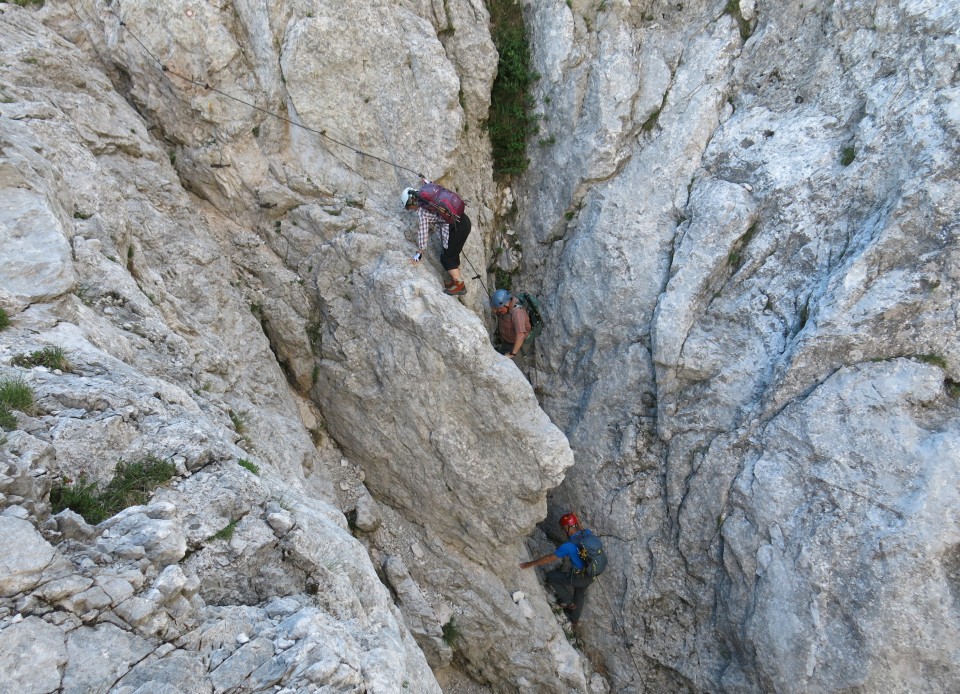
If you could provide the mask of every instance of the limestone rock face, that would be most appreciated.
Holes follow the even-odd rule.
[[[732,3],[526,2],[540,129],[527,174],[505,186],[493,179],[486,128],[496,64],[485,4],[474,0],[375,2],[96,3],[78,2],[0,8],[0,302],[12,324],[0,333],[0,378],[22,381],[35,395],[0,439],[0,674],[4,691],[437,691],[454,674],[495,692],[661,692],[954,691],[960,688],[958,462],[960,458],[957,221],[960,217],[957,2]],[[605,540],[611,565],[592,589],[577,635],[565,634],[535,573],[516,565],[555,546],[533,528],[573,508]],[[398,208],[397,193],[422,173],[462,192],[474,226],[464,254],[470,292],[460,300],[442,294],[435,238],[423,264],[410,266],[415,219]],[[541,297],[547,320],[528,379],[489,347],[480,282],[499,246],[498,266]],[[171,463],[174,478],[99,524],[53,504],[65,480],[104,486],[122,461]],[[62,348],[64,363],[29,366],[30,354]]]
[[[520,370],[494,352],[478,314],[484,307],[475,281],[463,304],[441,292],[436,238],[421,266],[408,266],[415,219],[396,205],[397,190],[420,172],[462,188],[475,224],[467,254],[481,268],[490,181],[486,140],[478,124],[485,119],[496,65],[483,4],[360,3],[340,7],[282,2],[201,7],[148,3],[110,7],[82,1],[75,6],[5,7],[1,14],[0,183],[8,194],[0,228],[0,301],[12,320],[0,339],[0,378],[23,381],[35,398],[0,444],[0,504],[7,548],[0,596],[0,645],[6,689],[28,682],[44,691],[266,691],[439,692],[427,660],[503,690],[585,691],[590,665],[571,647],[531,572],[519,573],[527,536],[546,512],[546,496],[574,461],[566,439],[544,414]],[[69,482],[101,490],[125,463],[170,463],[174,479],[99,524],[58,506],[50,492]],[[395,595],[366,552],[382,556],[399,526],[404,532],[403,570],[393,571]],[[317,131],[410,167],[401,170],[337,147]],[[25,638],[35,645],[45,678],[32,677],[21,652]],[[55,347],[66,359],[57,365],[30,366],[28,356]],[[342,511],[351,513],[366,546],[354,540]],[[521,610],[509,597],[520,586],[531,595]]]
[[[958,3],[846,3],[842,8],[757,2],[728,4],[697,2],[660,7],[536,3],[528,8],[539,108],[555,143],[531,150],[531,171],[513,191],[523,218],[517,225],[528,269],[514,280],[541,291],[548,323],[537,345],[543,406],[569,437],[578,461],[553,499],[551,517],[575,507],[608,540],[612,566],[602,580],[610,599],[588,605],[587,640],[604,653],[614,686],[639,691],[952,691],[958,684],[960,641],[956,632],[957,458],[958,303],[957,52],[941,39],[957,32]]]

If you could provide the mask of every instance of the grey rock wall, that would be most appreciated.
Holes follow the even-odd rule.
[[[4,201],[0,245],[5,255],[1,300],[13,324],[2,333],[0,378],[24,379],[37,399],[3,441],[6,568],[0,629],[6,686],[26,687],[35,675],[21,653],[29,641],[52,668],[37,691],[265,691],[439,691],[430,667],[455,669],[502,691],[585,691],[589,664],[571,646],[532,575],[518,573],[526,538],[546,512],[545,496],[574,461],[565,438],[545,415],[521,373],[492,350],[481,319],[478,281],[462,304],[441,292],[435,248],[422,266],[408,266],[414,218],[398,209],[396,192],[422,171],[463,191],[476,229],[467,248],[474,267],[484,268],[483,238],[492,181],[467,175],[490,168],[487,144],[478,124],[485,116],[496,62],[482,4],[296,4],[192,6],[144,3],[112,7],[83,2],[26,9],[4,5],[0,121]],[[118,460],[138,461],[147,455],[173,462],[177,476],[150,500],[94,527],[70,511],[51,516],[49,490],[65,479],[107,483]],[[60,369],[16,367],[17,356],[49,346],[61,347],[70,363]],[[408,172],[351,151],[336,139],[411,168]],[[349,512],[366,547],[355,542],[342,512]],[[396,514],[391,527],[377,530],[383,514]],[[100,662],[101,651],[118,652],[115,662]],[[532,596],[520,603],[512,598],[520,587]]]
[[[548,325],[539,345],[539,387],[546,410],[569,437],[577,460],[552,503],[551,517],[575,507],[611,544],[612,565],[590,606],[587,638],[621,691],[949,691],[957,687],[959,644],[955,630],[957,438],[957,138],[956,3],[686,3],[529,4],[542,126],[557,142],[533,149],[530,173],[514,190],[522,220],[517,225],[526,265],[521,277],[545,296]]]
[[[0,445],[3,561],[0,589],[0,658],[7,688],[41,691],[434,691],[465,676],[503,692],[820,691],[951,691],[957,688],[957,209],[957,3],[741,3],[526,3],[541,125],[527,174],[506,188],[493,181],[485,125],[496,64],[483,2],[292,2],[212,4],[49,2],[42,8],[0,7],[0,301],[13,323],[0,334],[0,378],[23,378],[38,398]],[[533,572],[519,572],[516,563],[551,546],[546,539],[524,544],[537,522],[571,509],[606,537],[612,566],[593,589],[574,649]],[[463,192],[475,228],[466,249],[470,293],[461,302],[441,294],[435,244],[425,264],[409,267],[414,220],[397,209],[397,192],[419,171]],[[529,382],[489,348],[480,282],[494,246],[510,247],[497,261],[543,298],[547,320]],[[108,480],[116,463],[151,455],[174,462],[177,477],[148,501],[94,527],[70,512],[51,514],[49,492],[63,477]],[[13,357],[52,345],[64,347],[69,368],[13,366]]]

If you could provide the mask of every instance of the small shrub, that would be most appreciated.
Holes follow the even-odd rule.
[[[52,370],[60,370],[67,371],[70,367],[64,348],[57,346],[48,346],[39,350],[24,354],[15,355],[11,361],[12,365],[30,368],[38,366],[43,366]]]
[[[5,378],[0,380],[0,404],[8,410],[18,410],[27,413],[32,411],[34,403],[34,395],[29,385],[20,378]]]
[[[856,153],[854,146],[847,146],[841,150],[840,162],[843,167],[849,166],[855,159]]]
[[[260,470],[258,466],[252,462],[246,459],[239,459],[238,464],[242,467],[246,469],[255,475],[259,476]]]
[[[447,645],[452,647],[461,636],[461,632],[453,617],[449,621],[442,626],[442,639]]]
[[[531,113],[533,105],[530,87],[540,77],[530,69],[530,52],[521,3],[510,0],[490,0],[488,4],[491,20],[491,34],[498,52],[498,72],[492,88],[489,120],[487,125],[491,141],[495,175],[501,177],[522,173],[527,169],[529,162],[526,156],[526,144],[529,136],[537,132],[537,117]]]
[[[960,383],[951,379],[945,379],[945,387],[948,395],[955,399],[960,399]]]
[[[9,317],[6,311],[0,306],[0,330],[7,328],[10,324]]]
[[[115,476],[104,489],[101,495],[106,507],[112,510],[111,516],[127,507],[144,504],[148,501],[152,491],[173,477],[176,471],[174,464],[151,455],[138,462],[128,463],[120,460],[115,469]]]
[[[68,508],[81,515],[88,523],[97,524],[128,507],[145,504],[154,490],[173,477],[176,471],[174,464],[150,455],[137,462],[127,463],[121,459],[116,465],[113,479],[100,491],[96,482],[87,482],[83,476],[74,483],[65,481],[53,487],[49,496],[54,514]]]
[[[63,482],[52,487],[50,494],[50,501],[53,514],[69,509],[81,515],[88,523],[97,524],[110,516],[105,509],[99,497],[96,482],[87,482],[82,475],[75,483]]]

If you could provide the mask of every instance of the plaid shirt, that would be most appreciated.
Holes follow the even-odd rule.
[[[431,226],[439,227],[441,242],[444,249],[448,248],[449,234],[449,225],[438,215],[422,208],[418,208],[418,230],[417,237],[418,250],[422,252],[426,247]]]

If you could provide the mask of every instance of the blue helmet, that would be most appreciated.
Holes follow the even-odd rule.
[[[499,308],[507,305],[512,297],[510,292],[505,289],[497,289],[493,294],[490,301],[492,308]]]

